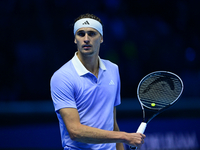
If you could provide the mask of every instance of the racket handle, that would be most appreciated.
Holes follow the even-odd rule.
[[[137,133],[142,133],[142,135],[145,131],[147,124],[148,123],[142,122],[138,128],[136,132]],[[130,149],[136,150],[137,148],[138,147],[130,146]]]
[[[148,123],[142,122],[138,128],[136,132],[137,133],[142,133],[142,135],[145,131],[147,124]]]

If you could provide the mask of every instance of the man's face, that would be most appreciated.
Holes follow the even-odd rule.
[[[97,30],[89,27],[88,28],[84,27],[85,28],[81,28],[76,32],[75,37],[74,43],[77,44],[78,51],[80,51],[80,53],[89,55],[93,54],[97,54],[98,56],[100,45],[103,41],[103,38]]]

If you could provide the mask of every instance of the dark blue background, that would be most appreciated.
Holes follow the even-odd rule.
[[[200,0],[131,0],[103,0],[99,1],[89,0],[85,1],[79,0],[67,1],[69,0],[0,0],[0,120],[0,149],[4,148],[23,149],[21,148],[59,149],[61,145],[57,119],[54,112],[51,100],[49,82],[53,73],[66,62],[72,58],[76,50],[76,46],[73,42],[74,38],[73,33],[73,22],[76,17],[83,13],[92,13],[101,18],[104,25],[104,41],[101,46],[100,55],[101,58],[108,59],[115,63],[119,66],[121,79],[121,86],[122,105],[118,107],[118,116],[120,128],[129,132],[135,131],[140,122],[141,112],[139,104],[136,98],[136,88],[141,78],[152,71],[165,70],[173,72],[179,75],[183,80],[185,87],[183,95],[174,108],[168,111],[150,123],[146,132],[151,138],[147,139],[147,144],[158,135],[161,137],[169,137],[170,133],[177,143],[179,138],[192,136],[197,138],[199,146],[200,142],[199,131],[198,127],[200,118],[200,94],[199,90],[200,84],[200,69],[199,65],[200,53],[200,15]],[[157,141],[156,145],[163,142]]]
[[[160,149],[158,150],[167,149],[173,150],[178,149],[193,149],[191,150],[199,149],[200,137],[200,131],[199,127],[200,121],[199,119],[171,119],[167,118],[163,119],[158,118],[153,120],[147,127],[145,134],[146,134],[145,144],[142,146],[141,150],[149,150]],[[13,150],[26,148],[27,149],[35,149],[61,150],[61,142],[58,125],[57,123],[41,123],[39,124],[25,125],[6,127],[1,127],[0,130],[1,134],[0,135],[1,142],[0,149],[8,149]],[[118,119],[118,123],[122,131],[130,132],[134,132],[140,124],[140,119]],[[124,146],[128,149],[127,145]]]
[[[83,13],[92,13],[101,18],[104,25],[104,42],[101,46],[100,57],[111,60],[119,65],[122,84],[122,98],[131,98],[136,96],[135,91],[138,83],[141,78],[148,73],[159,70],[166,70],[171,71],[179,75],[184,81],[185,87],[184,96],[191,97],[199,97],[200,93],[198,89],[200,82],[199,72],[200,42],[200,11],[199,9],[200,1],[196,0],[186,1],[188,0],[175,0],[171,1],[163,0],[142,0],[138,1],[118,0],[104,0],[100,1],[88,0],[87,2],[79,0],[70,1],[66,0],[10,0],[6,1],[0,1],[0,27],[1,31],[0,38],[0,64],[1,70],[0,79],[0,97],[1,101],[41,100],[50,100],[49,81],[53,73],[66,62],[72,58],[76,50],[76,46],[73,42],[74,38],[73,33],[73,25],[74,19]]]

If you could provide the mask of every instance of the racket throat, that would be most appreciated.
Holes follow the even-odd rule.
[[[144,110],[143,111],[143,122],[147,123],[147,124],[155,117],[160,113],[158,112],[147,109],[146,109]]]

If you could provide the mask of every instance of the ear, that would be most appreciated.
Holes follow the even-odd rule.
[[[103,43],[103,36],[101,36],[101,40],[100,43]]]
[[[74,43],[77,44],[76,38],[75,40],[74,38]]]

